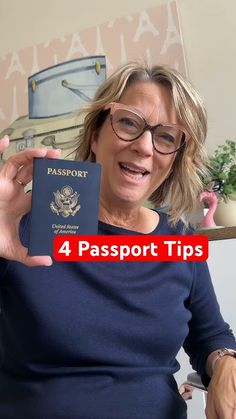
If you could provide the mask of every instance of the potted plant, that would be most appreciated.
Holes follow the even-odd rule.
[[[209,160],[210,164],[209,171],[209,177],[203,181],[205,182],[211,189],[217,193],[218,203],[214,216],[215,224],[223,226],[229,226],[236,225],[236,141],[230,140],[226,140],[224,144],[218,146]]]

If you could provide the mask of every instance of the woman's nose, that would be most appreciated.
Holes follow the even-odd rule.
[[[144,156],[148,156],[148,157],[153,155],[153,148],[152,135],[151,131],[147,130],[142,134],[142,135],[131,143],[131,148],[140,154]]]

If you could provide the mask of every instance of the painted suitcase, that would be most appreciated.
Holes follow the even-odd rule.
[[[43,70],[28,77],[28,90],[29,118],[45,118],[58,116],[80,110],[85,104],[93,98],[97,89],[106,79],[106,67],[105,56],[96,55],[81,58],[61,63]]]
[[[62,151],[62,158],[73,159],[75,154],[74,150],[75,150],[77,142],[77,137],[81,131],[83,124],[83,116],[76,113],[73,113],[53,118],[31,119],[27,116],[22,116],[13,122],[10,126],[0,133],[0,138],[6,134],[10,136],[10,146],[2,155],[2,161],[5,160],[13,154],[24,150],[28,147],[35,147],[46,146],[49,148],[60,148]]]

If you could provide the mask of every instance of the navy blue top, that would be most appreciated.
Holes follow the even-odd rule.
[[[0,318],[1,344],[0,397],[0,418],[9,419],[186,419],[186,404],[179,394],[173,375],[180,367],[175,357],[182,345],[190,356],[192,366],[203,375],[207,356],[210,352],[220,347],[236,348],[235,341],[227,325],[221,317],[206,263],[196,262],[126,262],[54,263],[52,267],[28,267],[16,262],[0,260],[0,302],[2,310]],[[173,228],[168,225],[166,214],[160,214],[160,223],[152,234],[182,234],[182,225]],[[99,222],[99,234],[137,234],[131,231]],[[27,215],[22,224],[22,240],[27,245],[28,221]]]

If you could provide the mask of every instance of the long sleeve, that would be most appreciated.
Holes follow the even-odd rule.
[[[184,348],[190,357],[190,361],[194,369],[200,374],[205,385],[209,384],[209,379],[205,372],[205,366],[208,355],[213,351],[222,347],[228,347],[236,349],[236,342],[232,332],[229,326],[224,320],[221,314],[219,305],[215,293],[208,268],[207,264],[199,262],[195,264],[194,273],[194,278],[190,298],[188,302],[188,307],[191,312],[192,316],[191,320],[189,322],[189,333],[184,343]]]

